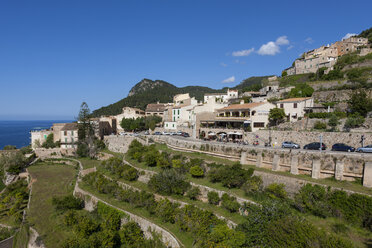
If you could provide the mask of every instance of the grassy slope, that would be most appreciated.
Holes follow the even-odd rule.
[[[49,165],[42,163],[38,163],[29,168],[29,171],[33,179],[35,180],[32,186],[32,193],[29,212],[27,217],[28,221],[37,231],[42,237],[43,241],[47,247],[59,247],[62,241],[73,234],[61,225],[61,217],[55,214],[52,204],[52,196],[58,196],[72,194],[77,171],[72,166],[64,165]]]

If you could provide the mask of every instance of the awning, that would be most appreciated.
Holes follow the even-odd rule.
[[[211,136],[215,136],[217,134],[213,132],[209,132],[208,135]]]

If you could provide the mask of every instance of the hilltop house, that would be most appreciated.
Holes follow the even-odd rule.
[[[157,102],[159,103],[148,104],[145,111],[145,115],[148,116],[152,116],[156,115],[162,117],[163,119],[164,113],[165,110],[166,112],[167,106],[173,105],[170,103],[161,103]]]
[[[117,132],[123,132],[124,130],[120,125],[121,122],[123,118],[130,119],[136,119],[141,117],[145,117],[145,111],[141,110],[142,109],[128,107],[124,107],[121,114],[114,116],[116,120],[116,128]]]
[[[204,103],[209,102],[207,101],[211,98],[213,98],[216,100],[214,101],[219,101],[223,103],[225,103],[229,102],[229,100],[233,99],[237,99],[238,97],[238,90],[234,90],[228,89],[226,93],[208,93],[204,95]]]

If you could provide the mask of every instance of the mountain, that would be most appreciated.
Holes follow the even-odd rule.
[[[234,89],[242,90],[246,88],[252,88],[253,85],[263,84],[263,83],[267,82],[267,78],[272,77],[270,76],[261,76],[257,77],[251,77],[243,80],[241,83],[234,87]]]
[[[206,87],[198,86],[188,86],[179,88],[172,84],[161,80],[157,80],[143,79],[132,88],[129,93],[127,97],[122,99],[117,102],[93,111],[92,116],[96,117],[104,115],[116,115],[121,113],[124,106],[133,107],[139,108],[144,110],[149,103],[163,102],[161,103],[173,102],[173,96],[177,94],[190,93],[190,96],[195,98],[200,101],[202,100],[205,93],[227,92],[224,89],[217,90]]]

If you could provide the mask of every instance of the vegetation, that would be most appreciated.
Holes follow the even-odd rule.
[[[103,161],[102,161],[101,165],[107,170],[119,177],[129,181],[134,181],[138,179],[139,174],[138,170],[124,163],[123,163],[122,159],[121,159],[117,157],[112,157],[107,160]]]
[[[150,130],[148,129],[154,130],[156,126],[156,124],[160,123],[163,119],[159,116],[154,115],[156,116],[151,116],[143,117],[135,119],[131,118],[123,118],[120,123],[121,127],[126,131],[137,131]]]
[[[5,173],[6,172],[12,174],[17,174],[21,172],[28,163],[33,158],[31,157],[27,159],[21,151],[14,151],[16,152],[11,152],[3,154],[0,157],[0,175],[2,179]]]
[[[316,121],[314,125],[314,129],[319,129],[317,130],[325,129],[327,128],[327,124],[324,122],[320,121]]]
[[[365,30],[361,32],[358,36],[359,37],[369,38],[368,39],[369,43],[372,43],[372,27],[370,28]]]
[[[354,113],[356,114],[350,114],[346,121],[344,127],[347,131],[348,130],[351,128],[355,128],[359,127],[363,124],[365,120],[359,113]]]
[[[206,87],[196,86],[190,86],[179,88],[167,82],[161,80],[157,80],[153,81],[149,79],[143,79],[132,88],[131,91],[132,95],[129,95],[117,102],[93,111],[92,116],[97,117],[103,115],[117,115],[121,113],[123,107],[134,107],[139,108],[143,110],[146,108],[147,104],[159,102],[165,103],[169,102],[173,102],[173,96],[177,94],[190,93],[190,97],[195,97],[197,100],[202,101],[205,93],[209,93],[226,92],[226,90],[217,90]]]
[[[76,152],[79,157],[87,157],[94,158],[98,155],[99,150],[105,148],[101,141],[99,141],[95,135],[95,128],[96,130],[95,124],[91,122],[90,117],[90,110],[86,102],[83,102],[80,107],[80,110],[78,116],[78,147]]]
[[[341,118],[345,118],[347,117],[347,113],[343,112],[335,111],[336,112],[328,113],[323,113],[325,112],[317,113],[310,113],[306,114],[306,116],[312,119],[312,118],[325,119],[330,118],[335,115],[336,117]]]
[[[247,170],[243,169],[240,163],[235,163],[234,165],[230,166],[220,166],[216,168],[213,168],[209,171],[208,176],[211,182],[215,183],[216,182],[221,182],[225,187],[232,188],[240,188],[252,175],[253,174],[253,170]]]
[[[23,208],[27,207],[28,195],[29,197],[27,186],[27,182],[24,180],[20,180],[7,186],[4,192],[0,196],[0,222],[10,224],[8,225],[16,226],[20,224],[22,220],[23,216]]]
[[[291,89],[288,96],[289,98],[304,97],[311,97],[314,91],[314,90],[312,87],[305,83],[298,83],[300,84],[296,84],[295,88]]]
[[[58,214],[55,207],[52,203],[54,197],[60,198],[62,196],[72,195],[74,184],[76,177],[76,171],[71,165],[53,164],[45,162],[38,162],[27,169],[34,180],[32,186],[32,196],[30,202],[30,207],[27,216],[27,221],[39,234],[46,247],[61,247],[64,240],[65,240],[72,236],[71,229],[63,227],[63,216]]]
[[[223,221],[218,219],[212,212],[200,209],[194,206],[188,205],[181,207],[177,204],[173,203],[166,199],[156,201],[154,195],[150,193],[135,191],[128,189],[124,189],[120,187],[114,182],[107,179],[98,173],[91,173],[84,177],[83,181],[97,190],[102,193],[110,195],[120,201],[128,202],[130,204],[137,207],[141,207],[147,210],[147,211],[160,218],[163,222],[175,225],[184,232],[192,234],[195,239],[195,245],[198,247],[204,247],[208,244],[212,244],[212,247],[216,247],[220,244],[226,242],[229,237],[227,234],[243,236],[242,234],[231,230],[225,229],[227,233],[221,233],[223,238],[215,240],[214,237],[221,230],[217,229],[217,226],[221,228],[226,225]]]
[[[53,133],[52,133],[48,135],[45,142],[42,145],[43,148],[51,148],[60,147],[60,143],[59,141],[55,142],[54,141],[54,137]]]
[[[189,183],[185,181],[185,177],[180,173],[174,169],[165,169],[159,173],[154,175],[150,180],[148,183],[149,187],[155,189],[156,192],[159,193],[167,195],[176,194],[182,195],[190,188],[190,184]]]
[[[3,150],[16,150],[17,149],[16,146],[12,145],[7,145],[5,146],[4,146]]]
[[[355,114],[357,113],[362,116],[365,117],[366,117],[368,112],[372,111],[372,100],[371,98],[367,96],[367,94],[365,90],[364,90],[361,89],[354,92],[353,93],[348,103],[349,108],[351,113]]]
[[[217,192],[213,191],[209,191],[207,197],[208,197],[208,201],[209,203],[214,205],[218,205],[220,201],[220,198]]]
[[[283,122],[286,116],[284,110],[285,109],[279,108],[271,108],[269,112],[269,117],[270,125],[277,125]]]

